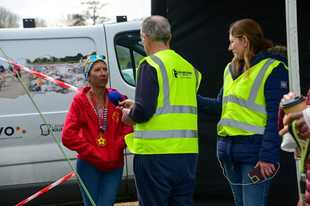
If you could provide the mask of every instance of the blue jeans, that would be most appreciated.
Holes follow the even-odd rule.
[[[134,170],[139,202],[140,206],[193,206],[193,196],[197,162],[198,156],[197,154],[157,154],[153,155],[134,155]]]
[[[111,171],[102,171],[93,166],[86,161],[78,159],[77,162],[77,171],[82,180],[91,196],[93,200],[97,206],[113,206],[118,190],[121,181],[123,170],[123,168],[118,168]],[[90,206],[92,205],[82,187],[80,185],[80,188],[83,200],[84,206]]]
[[[233,193],[235,205],[238,206],[267,206],[267,198],[270,184],[271,180],[269,179],[260,183],[251,184],[248,174],[255,166],[254,164],[236,163],[229,161],[221,161],[222,165],[224,169],[224,173],[229,182],[231,188]]]

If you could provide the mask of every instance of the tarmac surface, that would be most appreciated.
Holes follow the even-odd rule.
[[[232,206],[234,205],[232,201],[233,200],[218,200],[220,199],[215,200],[209,199],[211,200],[206,201],[208,200],[202,201],[204,200],[199,201],[195,201],[194,205],[192,206],[207,206],[205,205],[212,206]],[[130,202],[128,203],[119,203],[113,205],[115,206],[139,206],[138,203],[139,202]]]
[[[230,206],[234,206],[233,202],[234,201],[229,199],[218,197],[217,198],[211,197],[213,198],[208,198],[208,200],[197,200],[195,201],[193,206]],[[44,205],[47,206],[82,206],[84,205],[80,202],[71,202],[61,204],[53,205]],[[139,206],[138,202],[136,201],[135,202],[131,202],[117,203],[113,205],[115,206]]]

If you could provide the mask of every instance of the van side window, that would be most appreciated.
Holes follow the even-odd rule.
[[[140,60],[147,54],[145,54],[143,46],[140,39],[140,35],[139,31],[136,31],[132,32],[125,32],[117,34],[115,38],[115,47],[117,60],[119,68],[119,70],[123,79],[129,84],[133,86],[135,86],[136,78],[136,71],[138,67]]]
[[[49,38],[51,37],[34,38],[29,34],[25,39],[19,38],[15,39],[1,40],[0,45],[1,50],[0,55],[7,56],[15,62],[24,65],[34,71],[38,74],[42,73],[56,80],[78,87],[83,87],[86,83],[83,72],[83,66],[81,59],[87,55],[96,51],[96,46],[94,40],[86,37],[70,38],[65,37],[61,38]],[[17,113],[16,108],[11,106],[22,102],[16,98],[26,95],[22,86],[10,71],[13,71],[20,75],[20,76],[31,93],[34,95],[43,96],[36,100],[38,104],[44,108],[47,104],[49,98],[55,100],[53,93],[63,96],[70,102],[74,93],[67,88],[61,87],[61,84],[56,84],[37,75],[32,75],[29,73],[2,62],[0,62],[0,103],[3,105],[2,98],[11,98],[7,103],[9,108],[13,108],[11,113]],[[49,105],[48,110],[61,107],[62,108],[55,111],[63,111],[68,109],[68,104],[61,104]],[[33,105],[26,106],[24,102],[23,106],[17,109],[23,113],[32,111]],[[0,107],[0,114],[8,112],[5,105],[3,111]],[[42,36],[48,33],[42,32]],[[105,50],[102,54],[106,53]]]

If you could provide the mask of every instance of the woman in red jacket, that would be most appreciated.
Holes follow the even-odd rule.
[[[62,134],[62,142],[68,148],[78,153],[77,166],[77,171],[96,205],[111,206],[113,205],[121,180],[123,169],[123,162],[124,136],[126,134],[132,132],[132,128],[126,125],[120,121],[122,115],[121,111],[113,101],[115,96],[122,100],[126,97],[121,95],[114,89],[106,88],[108,80],[108,74],[107,65],[104,60],[104,56],[92,55],[87,58],[84,69],[85,77],[88,81],[89,85],[81,89],[74,97],[69,111],[66,118]],[[91,205],[86,193],[81,188],[84,205]]]

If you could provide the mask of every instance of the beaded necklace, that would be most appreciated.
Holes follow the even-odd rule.
[[[100,130],[105,131],[107,128],[107,115],[108,111],[107,104],[107,99],[105,94],[105,100],[104,105],[98,105],[97,97],[96,96],[93,91],[90,91],[90,96],[93,108],[98,118],[99,126]]]

